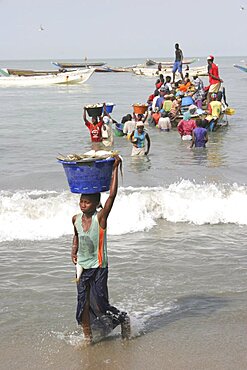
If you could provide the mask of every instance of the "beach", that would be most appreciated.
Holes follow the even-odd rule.
[[[232,67],[245,57],[216,58],[226,91],[228,105],[236,110],[236,115],[229,117],[229,125],[209,134],[209,142],[205,150],[188,149],[188,143],[182,142],[176,129],[168,133],[149,127],[151,146],[149,157],[131,158],[131,144],[123,137],[115,137],[114,147],[123,156],[123,178],[119,178],[119,191],[108,222],[109,292],[111,304],[130,313],[133,337],[128,341],[122,341],[118,327],[106,340],[84,347],[82,333],[75,320],[76,298],[75,269],[70,257],[73,229],[71,220],[73,215],[79,212],[79,195],[70,193],[62,165],[55,160],[59,154],[82,153],[91,149],[89,133],[82,120],[83,105],[107,101],[116,104],[111,117],[120,122],[123,115],[132,112],[132,104],[145,102],[154,89],[155,78],[147,78],[127,73],[95,73],[84,85],[35,87],[1,88],[1,121],[0,150],[1,160],[0,197],[0,229],[1,355],[0,369],[50,369],[54,370],[105,369],[166,369],[177,370],[220,369],[247,369],[246,301],[247,262],[246,249],[247,223],[247,187],[246,183],[247,161],[246,135],[247,75]],[[12,68],[46,69],[50,61],[12,61],[1,63]],[[124,66],[143,62],[135,59],[107,60],[109,65]],[[200,59],[201,66],[207,61]]]

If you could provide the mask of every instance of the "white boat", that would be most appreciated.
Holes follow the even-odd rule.
[[[158,77],[161,73],[165,76],[171,76],[171,78],[173,74],[172,71],[172,67],[166,67],[161,69],[161,71],[160,72],[157,68],[141,67],[137,67],[132,69],[135,74],[137,75],[149,77]],[[182,74],[188,73],[190,77],[191,77],[196,74],[196,75],[201,76],[206,76],[208,75],[208,71],[207,66],[203,66],[199,67],[189,68],[188,70],[184,69]],[[176,72],[176,77],[180,79],[180,74]]]
[[[87,81],[95,71],[95,68],[79,69],[71,71],[41,71],[21,70],[2,68],[0,71],[0,86],[4,87],[15,86],[36,86],[34,85],[42,86],[54,84],[74,84],[83,83]]]
[[[147,59],[146,62],[146,66],[152,66],[160,64],[163,66],[170,67],[168,66],[173,66],[174,62],[175,61],[156,61],[151,59]],[[181,64],[188,65],[195,62],[196,61],[195,57],[194,59],[185,59],[181,62],[183,63]]]

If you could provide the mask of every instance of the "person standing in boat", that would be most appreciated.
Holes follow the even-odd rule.
[[[71,258],[73,263],[80,266],[80,276],[77,276],[77,293],[78,291],[76,317],[78,324],[82,326],[85,342],[88,344],[93,341],[93,333],[97,334],[100,338],[106,335],[117,326],[121,325],[122,338],[130,338],[130,320],[126,313],[120,311],[115,307],[111,306],[109,302],[107,282],[108,276],[107,234],[107,220],[111,210],[117,194],[118,184],[118,169],[121,159],[117,156],[114,163],[110,188],[110,192],[103,208],[98,211],[101,193],[89,194],[81,194],[79,204],[81,212],[73,216],[72,221],[74,228],[73,245],[72,243]]]
[[[214,62],[214,57],[211,55],[207,57],[208,65],[208,66],[209,86],[207,98],[207,102],[209,102],[211,99],[211,95],[214,93],[218,93],[218,92],[223,81],[219,76],[219,72],[218,67]]]
[[[202,104],[204,97],[204,87],[203,82],[199,77],[198,75],[193,75],[193,83],[195,90],[195,91],[192,96],[194,101],[196,105],[199,109],[202,109]]]
[[[173,79],[172,83],[175,83],[175,75],[177,71],[179,72],[182,80],[184,79],[183,76],[182,69],[183,57],[183,53],[181,49],[180,50],[179,45],[177,42],[175,45],[175,59],[172,72],[173,72]]]

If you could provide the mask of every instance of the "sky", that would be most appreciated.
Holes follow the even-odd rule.
[[[132,58],[161,58],[174,57],[174,43],[179,42],[185,57],[206,56],[210,54],[217,56],[247,56],[247,0],[183,0],[87,0],[0,0],[1,9],[0,16],[1,35],[0,40],[0,60],[37,59],[81,59]],[[45,29],[41,32],[40,25]],[[241,5],[245,10],[240,10]]]

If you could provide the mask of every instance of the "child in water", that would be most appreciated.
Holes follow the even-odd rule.
[[[121,161],[120,157],[117,156],[114,163],[109,196],[103,208],[99,211],[96,211],[100,204],[100,193],[92,194],[81,194],[79,205],[82,213],[73,216],[72,220],[74,227],[74,233],[71,257],[74,264],[79,264],[82,269],[82,272],[77,284],[78,298],[76,317],[78,324],[82,326],[85,339],[87,343],[91,343],[93,338],[93,332],[98,332],[100,337],[107,335],[112,330],[120,324],[123,338],[129,338],[130,334],[130,322],[126,312],[121,312],[116,308],[109,304],[107,283],[108,273],[107,242],[106,232],[107,228],[107,219],[112,208],[117,193],[118,185],[118,167]]]

